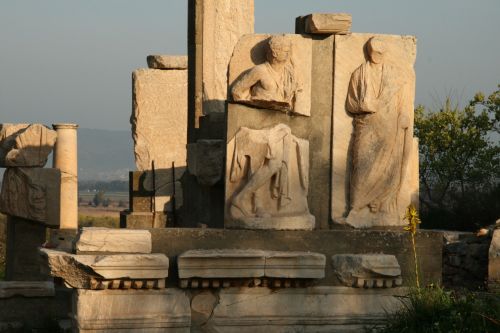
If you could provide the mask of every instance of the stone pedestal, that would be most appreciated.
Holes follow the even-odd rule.
[[[54,124],[53,127],[57,133],[57,139],[54,151],[53,164],[54,168],[60,169],[61,173],[61,189],[60,212],[60,229],[78,229],[78,175],[77,152],[77,131],[78,125],[74,124],[62,124]]]
[[[73,297],[73,327],[75,332],[83,333],[114,332],[118,333],[139,332],[158,333],[162,332],[189,333],[191,324],[191,313],[189,299],[184,292],[176,289],[152,290],[102,290],[98,291],[81,289],[75,291]]]
[[[5,274],[6,280],[27,281],[37,281],[44,280],[47,278],[40,271],[40,265],[38,249],[46,241],[46,228],[43,224],[18,217],[7,216],[7,235],[6,258],[6,270]]]

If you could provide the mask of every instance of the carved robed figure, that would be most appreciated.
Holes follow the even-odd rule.
[[[356,69],[351,76],[346,103],[346,109],[354,116],[354,134],[352,148],[352,166],[350,182],[350,211],[347,217],[347,223],[354,226],[367,223],[363,219],[372,219],[377,221],[372,225],[393,225],[395,220],[402,219],[398,215],[398,195],[404,180],[412,146],[413,129],[412,118],[413,106],[411,102],[410,93],[413,72],[385,61],[386,46],[382,40],[374,37],[367,42],[366,48],[368,60]]]

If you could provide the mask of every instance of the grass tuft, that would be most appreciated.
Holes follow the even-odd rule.
[[[405,306],[400,311],[393,314],[388,314],[388,322],[386,327],[379,331],[386,333],[455,333],[461,332],[478,333],[500,332],[500,294],[476,293],[468,291],[447,291],[439,287],[431,287],[411,290],[409,294],[401,299]]]

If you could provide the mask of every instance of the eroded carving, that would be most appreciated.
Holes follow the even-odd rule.
[[[343,254],[332,256],[332,263],[334,271],[341,282],[350,287],[371,288],[394,287],[402,285],[401,270],[397,259],[394,255],[376,254]]]
[[[57,136],[56,132],[40,124],[4,124],[0,126],[0,166],[13,167],[42,167],[46,164],[48,156],[51,152],[54,146]]]
[[[232,96],[234,101],[258,107],[288,112],[293,112],[296,101],[302,88],[301,84],[291,60],[292,47],[291,40],[286,35],[277,35],[271,37],[268,41],[266,53],[266,62],[255,66],[245,73],[233,84],[232,91]]]
[[[20,217],[53,225],[59,225],[59,210],[60,190],[61,172],[57,169],[29,168],[7,168],[4,174],[0,196],[0,211],[8,215]]]
[[[384,59],[386,46],[382,40],[377,37],[372,37],[366,44],[368,60],[354,71],[350,80],[346,104],[346,108],[354,117],[354,134],[352,148],[352,167],[350,187],[350,212],[345,222],[356,227],[375,225],[395,225],[400,221],[398,202],[398,194],[403,183],[412,147],[413,127],[412,121],[413,115],[413,108],[411,94],[412,71],[402,69]]]
[[[230,170],[229,179],[235,191],[233,196],[229,199],[228,204],[229,218],[242,223],[237,226],[251,228],[300,229],[311,229],[314,225],[314,217],[309,214],[307,202],[309,163],[309,142],[293,135],[290,128],[282,123],[271,128],[256,130],[244,127],[240,128],[233,140],[233,155]]]

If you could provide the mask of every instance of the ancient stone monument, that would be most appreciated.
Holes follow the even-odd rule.
[[[253,0],[189,0],[188,57],[153,55],[147,57],[148,69],[138,69],[132,74],[133,94],[131,124],[137,170],[130,172],[130,208],[121,213],[121,229],[81,228],[74,241],[63,245],[49,242],[38,253],[42,261],[40,279],[55,277],[55,287],[42,294],[62,298],[67,328],[77,332],[306,332],[357,331],[384,323],[386,312],[402,308],[397,296],[406,294],[415,271],[410,238],[402,228],[404,208],[418,201],[418,143],[413,136],[414,66],[417,40],[411,36],[350,33],[351,17],[347,14],[313,14],[297,17],[295,34],[253,34]],[[39,221],[32,225],[9,220],[17,232],[36,231],[33,249],[45,242],[45,224],[75,230],[77,209],[73,202],[76,186],[76,125],[54,124],[55,132],[40,125],[11,125],[0,129],[0,165],[8,167],[0,196],[0,210],[15,217]],[[442,236],[439,232],[419,231],[415,237],[422,283],[440,283]],[[59,169],[42,169],[55,141],[54,166]],[[491,251],[491,269],[495,272],[497,262],[494,245]]]

